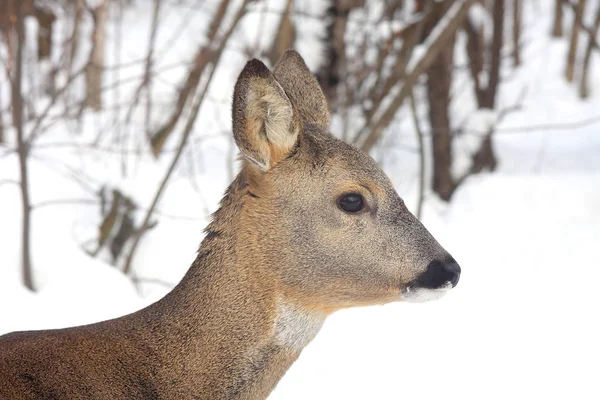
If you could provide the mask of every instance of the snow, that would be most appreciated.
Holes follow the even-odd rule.
[[[461,265],[463,272],[458,286],[438,301],[421,304],[402,303],[341,311],[328,318],[320,332],[281,381],[269,399],[435,399],[600,399],[597,381],[600,368],[600,327],[598,317],[600,271],[597,250],[600,232],[600,122],[581,124],[600,115],[600,57],[595,53],[590,100],[579,101],[576,87],[563,81],[566,41],[549,38],[551,2],[541,2],[525,8],[524,64],[501,86],[499,108],[514,105],[515,94],[528,87],[522,106],[499,121],[493,139],[499,162],[498,171],[469,177],[447,205],[428,193],[422,222]],[[33,263],[39,292],[34,295],[19,284],[20,202],[18,186],[5,182],[0,189],[0,332],[62,327],[110,318],[136,310],[164,295],[169,288],[149,282],[138,286],[115,268],[85,254],[80,247],[94,237],[99,217],[97,208],[80,202],[47,205],[33,210]],[[158,225],[142,240],[134,266],[136,276],[176,283],[193,260],[203,229],[231,177],[231,151],[229,101],[234,80],[246,57],[230,49],[210,93],[212,100],[202,108],[190,148],[159,205]],[[102,127],[110,126],[111,112],[86,116],[76,136],[62,126],[51,129],[41,138],[48,147],[35,150],[30,165],[33,204],[59,199],[94,199],[94,192],[104,183],[114,183],[146,208],[170,158],[154,161],[149,157],[126,158],[106,150],[115,144],[108,139],[93,151],[87,146]],[[402,149],[415,147],[414,129],[408,117],[393,124],[398,133],[385,142],[384,167],[411,208],[415,209],[417,154]],[[170,43],[171,47],[159,65],[165,66],[191,56],[200,36],[196,29],[207,15],[198,12],[177,41],[168,41],[184,17],[174,8],[159,31],[159,49]],[[151,7],[135,3],[141,10],[123,14],[128,24],[121,63],[144,57]],[[474,113],[474,99],[454,88],[461,97],[453,106],[453,120],[479,132],[497,120],[491,112]],[[154,122],[167,118],[173,90],[184,69],[166,70],[152,90],[164,97],[165,106],[156,106]],[[0,147],[0,181],[18,178],[17,158]],[[311,67],[318,64],[321,49],[305,45]],[[122,86],[121,101],[131,97],[137,86],[136,82]],[[472,142],[458,142],[456,149],[466,149],[458,161],[466,160]],[[49,146],[76,139],[81,148]],[[120,79],[139,74],[141,65],[121,73]],[[142,125],[143,116],[135,115],[135,129]],[[246,23],[255,22],[259,16],[252,13]],[[3,80],[2,100],[8,99]]]

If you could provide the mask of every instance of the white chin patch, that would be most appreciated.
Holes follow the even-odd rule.
[[[423,302],[439,299],[452,289],[452,285],[449,281],[441,287],[436,289],[420,288],[412,288],[408,287],[405,292],[400,295],[402,299],[408,302],[418,303]]]

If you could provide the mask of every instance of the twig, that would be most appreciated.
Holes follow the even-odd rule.
[[[17,8],[17,19],[16,23],[17,41],[17,45],[15,61],[16,64],[15,71],[12,81],[12,96],[14,124],[17,132],[17,144],[19,163],[21,196],[23,217],[22,222],[21,242],[22,250],[22,275],[24,284],[30,291],[36,291],[33,282],[30,249],[31,208],[29,191],[28,168],[28,160],[29,146],[24,137],[23,116],[22,80],[23,62],[23,48],[25,45],[25,39],[23,7],[23,2],[19,1]]]
[[[95,199],[87,199],[53,199],[39,202],[39,203],[32,205],[32,210],[37,210],[41,208],[52,206],[61,205],[89,205],[94,206],[99,205],[99,200]],[[194,217],[179,215],[172,214],[163,212],[160,210],[155,210],[153,214],[161,217],[174,220],[191,221],[195,222],[203,220],[203,218]],[[137,209],[141,211],[146,211],[149,209],[138,207]],[[14,183],[18,185],[18,181],[11,182],[5,182],[8,183]],[[0,185],[2,182],[0,180]]]
[[[178,148],[165,175],[158,188],[141,226],[141,230],[143,231],[144,227],[148,225],[155,209],[182,154],[185,147],[194,122],[203,100],[203,95],[206,91],[206,85],[197,97],[197,99],[193,107],[191,115],[185,128],[182,134]],[[140,239],[141,235],[138,234],[134,237],[132,245],[125,261],[123,272],[128,275],[131,270],[132,261]],[[214,65],[211,72],[211,77],[214,72]]]
[[[37,119],[35,124],[27,140],[27,145],[31,146],[36,139],[41,133],[39,129],[41,124],[47,117],[50,111],[55,104],[57,99],[69,88],[71,83],[80,75],[85,72],[85,66],[75,73],[71,75],[65,84],[61,88],[54,92],[48,104],[44,110]]]
[[[434,30],[429,36],[428,50],[423,56],[417,60],[409,70],[402,82],[402,86],[396,95],[392,98],[387,107],[381,114],[374,123],[365,125],[355,137],[354,143],[357,143],[364,135],[366,138],[359,146],[365,151],[369,152],[384,132],[383,131],[393,119],[397,110],[404,101],[423,72],[427,70],[436,58],[439,53],[452,37],[451,33],[455,32],[465,19],[470,7],[476,0],[464,0],[455,2],[448,10],[446,14],[451,16],[445,23],[440,22]]]
[[[516,134],[536,132],[545,131],[553,131],[570,130],[579,129],[593,124],[600,123],[600,116],[595,116],[574,122],[562,123],[533,125],[521,127],[505,128],[498,128],[495,134],[499,133],[504,134]]]
[[[135,277],[131,277],[131,280],[136,284],[143,283],[147,283],[154,284],[165,287],[169,289],[171,289],[177,284],[175,284],[155,278]]]
[[[410,95],[410,100],[411,112],[416,133],[417,133],[419,156],[419,184],[418,199],[416,215],[420,221],[422,214],[422,208],[424,200],[425,176],[425,160],[424,143],[423,134],[419,120],[416,104],[413,91]]]
[[[158,31],[158,26],[161,0],[155,0],[152,23],[149,42],[149,49],[146,64],[145,75],[145,79],[147,82],[146,92],[147,98],[145,114],[145,132],[148,140],[150,140],[149,132],[150,130],[150,124],[152,112],[152,93],[151,80],[153,64],[154,50],[156,36]]]
[[[91,205],[96,205],[99,203],[98,200],[88,199],[50,199],[52,200],[47,200],[39,202],[31,206],[32,210],[38,210],[38,209],[50,206],[59,205],[86,204]]]
[[[21,184],[21,182],[17,180],[11,179],[2,179],[4,180],[0,180],[0,186],[4,185],[13,184],[17,186],[20,186]]]
[[[142,229],[148,224],[162,194],[182,154],[195,121],[206,94],[208,87],[211,82],[224,49],[238,23],[246,12],[246,7],[250,0],[244,0],[228,29],[221,40],[219,48],[214,52],[207,66],[211,68],[208,74],[203,86],[191,111],[191,114],[183,131],[181,139],[176,153],[158,189],[142,224]],[[142,235],[136,235],[133,242],[125,262],[124,269],[124,273],[128,274],[131,269],[131,265],[135,251]]]
[[[395,33],[384,46],[379,55],[374,71],[378,71],[375,77],[375,82],[372,87],[368,92],[367,98],[371,100],[373,104],[366,112],[366,124],[369,124],[381,105],[385,98],[391,91],[406,75],[406,69],[416,46],[419,42],[426,24],[433,18],[433,0],[426,0],[423,11],[411,16],[411,21],[406,23],[406,27],[400,31],[403,39],[402,47],[394,60],[392,70],[389,76],[383,81],[380,80],[383,75],[381,72],[390,49],[393,49],[393,44],[399,34]]]
[[[81,188],[92,194],[96,194],[96,188],[91,184],[86,181],[86,179],[91,180],[89,177],[82,177],[80,172],[76,170],[70,166],[61,162],[60,166],[66,171],[62,171],[55,165],[59,163],[47,156],[41,156],[38,154],[31,153],[30,156],[33,159],[42,162],[45,166],[64,177],[69,178],[79,184]]]
[[[121,64],[121,48],[122,36],[123,14],[123,9],[124,5],[122,0],[118,0],[118,1],[114,8],[117,14],[116,18],[115,37],[114,56],[117,64]],[[121,116],[121,108],[115,108],[113,111],[113,123],[115,130],[117,140],[124,141],[123,125],[117,123]],[[118,86],[114,92],[114,103],[119,105],[121,92],[121,88]],[[126,159],[125,155],[122,155],[121,160],[121,173],[124,177],[126,174]],[[117,81],[120,79],[120,69],[114,69],[114,80]]]
[[[211,47],[214,46],[214,42],[220,27],[227,13],[227,10],[230,4],[230,0],[221,0],[214,17],[209,26],[207,36],[207,44],[199,47],[194,58],[195,63],[189,72],[185,81],[178,95],[175,109],[166,123],[161,126],[156,132],[152,133],[150,142],[152,151],[155,157],[158,157],[164,144],[173,131],[183,112],[186,105],[195,92],[206,67],[210,64],[215,54]],[[249,0],[245,0],[240,9],[245,9]]]
[[[145,137],[150,141],[149,124],[152,106],[151,101],[151,89],[150,85],[152,76],[153,60],[156,32],[157,34],[161,0],[154,0],[154,6],[153,10],[148,49],[147,55],[145,61],[145,65],[143,77],[134,94],[133,99],[129,107],[124,120],[124,124],[127,130],[128,130],[134,110],[136,109],[141,99],[141,94],[145,91],[147,100],[145,106]]]

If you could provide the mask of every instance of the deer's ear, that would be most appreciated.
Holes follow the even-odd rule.
[[[298,114],[303,123],[317,125],[326,130],[329,124],[330,115],[326,98],[318,82],[308,68],[300,54],[294,50],[287,50],[282,56],[275,66],[273,74],[279,83],[281,84],[289,98],[296,108]]]
[[[234,91],[232,116],[233,120],[233,132],[236,143],[243,155],[262,170],[267,171],[284,158],[292,151],[297,141],[299,129],[299,124],[295,117],[292,105],[281,85],[277,82],[267,67],[261,62],[255,59],[248,62],[238,78]]]

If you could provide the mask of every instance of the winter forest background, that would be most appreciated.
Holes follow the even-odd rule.
[[[272,66],[286,48],[297,48],[319,80],[332,108],[331,132],[368,152],[381,163],[407,204],[462,266],[461,284],[441,301],[418,305],[399,304],[343,311],[332,316],[275,390],[270,399],[481,399],[598,399],[600,272],[597,250],[600,238],[600,0],[38,0],[0,0],[0,334],[15,330],[53,328],[93,322],[131,312],[164,296],[178,281],[190,265],[210,215],[236,171],[236,149],[231,136],[230,106],[234,82],[246,61],[255,56]]]

